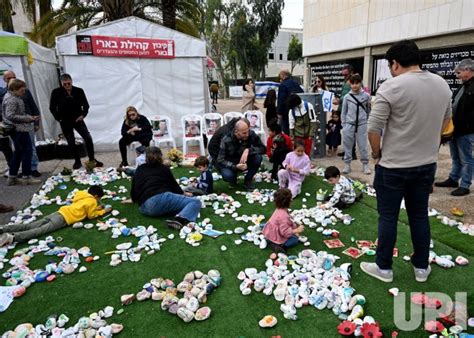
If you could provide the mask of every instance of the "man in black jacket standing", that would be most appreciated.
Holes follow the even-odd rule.
[[[84,121],[89,109],[89,105],[83,89],[72,85],[72,77],[68,74],[62,74],[60,78],[61,83],[61,87],[54,89],[51,95],[50,104],[50,110],[56,120],[60,123],[63,134],[67,141],[71,154],[73,154],[75,161],[73,168],[78,170],[82,165],[79,155],[75,146],[74,130],[76,130],[84,140],[88,155],[90,161],[94,161],[97,167],[102,167],[103,163],[95,159],[93,142],[90,134]]]
[[[289,110],[288,106],[287,101],[290,95],[294,93],[303,93],[302,89],[298,83],[290,77],[291,73],[287,70],[281,70],[279,74],[280,84],[278,92],[277,109],[277,113],[278,119],[284,133],[288,135],[290,134],[289,129]]]
[[[453,121],[454,127],[453,139],[449,142],[452,161],[452,168],[447,180],[440,182],[436,182],[434,186],[458,188],[450,193],[454,196],[464,196],[470,193],[469,189],[471,184],[474,171],[474,156],[473,152],[474,146],[474,60],[469,58],[461,61],[454,69],[457,78],[462,80],[463,84],[453,93],[452,102]]]

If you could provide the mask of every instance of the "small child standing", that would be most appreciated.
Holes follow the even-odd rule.
[[[135,173],[137,168],[141,165],[146,163],[146,154],[145,156],[146,147],[142,145],[136,148],[135,147],[136,156],[135,163],[135,167],[123,167],[118,169],[119,173],[121,171],[125,172],[126,175],[131,176],[133,177]]]
[[[331,166],[325,169],[325,177],[329,182],[330,184],[335,185],[332,196],[327,203],[320,205],[321,208],[326,208],[335,207],[341,209],[343,209],[351,205],[361,198],[362,194],[361,193],[358,197],[353,186],[349,180],[346,177],[342,176],[338,168],[334,166]]]
[[[268,128],[269,134],[266,145],[267,149],[267,155],[270,159],[271,155],[272,157],[274,138],[277,136],[282,136],[284,139],[287,146],[288,150],[293,150],[293,143],[289,135],[288,135],[283,132],[281,127],[276,120],[275,120],[270,123],[270,124]]]
[[[280,188],[289,188],[292,194],[292,197],[295,198],[301,191],[301,187],[305,177],[309,174],[311,167],[310,168],[311,163],[308,155],[305,154],[305,147],[303,143],[298,140],[295,144],[294,151],[288,153],[285,159],[281,165],[286,169],[282,169],[278,172],[279,184]]]
[[[331,117],[326,126],[327,130],[326,139],[326,143],[328,147],[328,156],[332,157],[336,155],[338,146],[341,144],[341,133],[342,125],[337,111],[333,111]]]
[[[342,172],[347,175],[351,172],[352,152],[353,147],[356,141],[359,149],[364,174],[372,174],[369,168],[368,147],[368,138],[367,123],[370,110],[370,95],[361,90],[362,84],[362,77],[358,74],[354,74],[349,79],[351,90],[344,98],[342,107],[341,120],[343,128],[343,137],[344,159],[345,165]]]
[[[194,196],[205,195],[213,193],[213,178],[212,174],[208,168],[209,164],[209,160],[204,156],[200,156],[195,159],[194,165],[198,170],[201,173],[197,183],[193,185],[189,186],[184,189],[184,194],[188,196]]]
[[[273,140],[272,147],[272,151],[269,157],[269,161],[274,165],[271,172],[271,177],[274,181],[278,180],[278,172],[284,161],[287,155],[290,151],[286,142],[286,139],[281,135],[276,135]]]
[[[289,189],[281,188],[274,193],[274,200],[276,208],[271,217],[264,227],[263,230],[263,234],[267,240],[270,248],[275,252],[286,252],[286,249],[295,246],[298,242],[299,234],[304,231],[304,225],[297,226],[291,218],[288,212],[288,208],[290,207],[292,199],[292,194]]]
[[[88,218],[92,219],[103,215],[111,210],[110,208],[104,209],[96,203],[105,194],[101,186],[92,186],[86,191],[78,191],[74,196],[72,204],[66,206],[62,206],[59,210],[43,218],[28,224],[16,224],[0,226],[0,247],[11,244],[15,241],[21,243],[48,233],[52,232]]]

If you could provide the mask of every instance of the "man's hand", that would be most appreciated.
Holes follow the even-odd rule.
[[[190,192],[184,192],[184,195],[187,196],[191,197],[194,195]]]
[[[247,164],[243,163],[240,163],[236,165],[236,168],[241,171],[245,171],[247,168]]]
[[[241,156],[239,164],[246,164],[247,162],[249,151],[249,149],[245,149]]]
[[[79,122],[83,121],[84,117],[82,115],[78,117],[75,121],[75,122]]]

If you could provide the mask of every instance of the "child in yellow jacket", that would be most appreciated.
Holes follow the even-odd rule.
[[[54,231],[83,220],[87,218],[92,219],[101,216],[110,211],[109,208],[104,209],[96,203],[104,194],[103,189],[99,186],[92,186],[86,191],[78,191],[74,196],[72,204],[66,206],[62,206],[58,211],[34,222],[27,224],[17,224],[0,226],[0,247],[16,242],[25,242],[29,240]]]

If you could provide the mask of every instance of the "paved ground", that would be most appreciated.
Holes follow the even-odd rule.
[[[464,222],[474,223],[474,192],[467,196],[461,197],[454,197],[449,194],[450,189],[435,188],[430,200],[430,206],[437,209],[445,214],[449,214],[449,210],[455,206],[460,207],[465,213]],[[6,186],[6,178],[0,178],[0,203],[11,204],[17,209],[21,208],[23,205],[29,201],[32,195],[39,187],[37,186],[16,186],[10,187]],[[44,173],[42,179],[46,179],[51,173],[59,172],[64,166],[72,168],[73,160],[53,160],[51,161],[41,162],[39,170]],[[436,176],[436,180],[444,180],[447,176],[451,167],[451,162],[449,154],[449,150],[447,146],[443,146],[440,150],[438,169]],[[230,111],[240,111],[241,100],[220,100],[217,106],[219,112],[224,113]],[[97,156],[100,161],[103,161],[105,166],[117,166],[120,162],[120,156],[117,150],[116,152],[99,153]],[[361,166],[360,162],[356,161],[352,165],[353,171],[349,176],[369,183],[373,183],[373,175],[364,175],[361,171]],[[340,157],[331,157],[329,158],[319,159],[315,160],[315,163],[324,167],[332,165],[342,168],[343,164]],[[6,222],[14,213],[0,214],[0,225]],[[0,157],[0,168],[7,167],[2,154]],[[256,104],[263,109],[263,101],[261,100]]]

